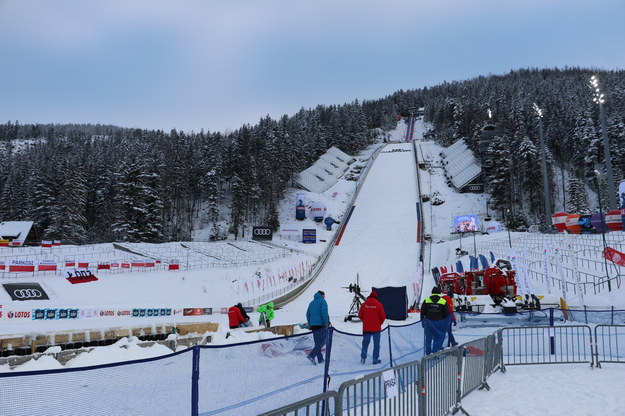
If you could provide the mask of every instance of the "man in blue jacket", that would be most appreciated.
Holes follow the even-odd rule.
[[[307,321],[309,328],[313,333],[314,342],[315,346],[307,358],[310,360],[313,365],[324,362],[324,359],[321,350],[326,340],[326,335],[327,327],[330,323],[329,319],[327,302],[325,300],[325,293],[322,291],[318,291],[309,305],[306,313]],[[314,361],[316,357],[318,361]]]

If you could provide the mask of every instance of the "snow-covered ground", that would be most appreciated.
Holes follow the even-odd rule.
[[[317,244],[303,244],[285,235],[275,237],[267,251],[279,250],[282,254],[268,262],[226,267],[205,267],[198,263],[194,251],[173,245],[162,257],[178,257],[181,266],[192,265],[191,270],[170,271],[166,270],[118,272],[100,271],[98,281],[72,285],[58,274],[3,279],[2,283],[39,282],[51,298],[32,307],[11,299],[5,291],[0,291],[1,334],[33,335],[58,331],[140,326],[155,326],[171,323],[210,321],[221,325],[211,341],[215,344],[241,342],[274,336],[262,332],[250,334],[238,329],[227,338],[227,315],[218,312],[240,301],[244,303],[264,293],[258,281],[265,282],[265,291],[279,288],[284,282],[279,278],[312,261],[326,249],[333,236],[345,225],[344,233],[318,277],[299,297],[276,312],[275,325],[305,322],[306,307],[317,290],[325,290],[333,326],[342,331],[360,334],[360,323],[344,321],[354,295],[344,288],[358,280],[363,291],[370,291],[371,287],[406,286],[411,304],[421,288],[426,296],[435,282],[429,271],[432,267],[450,265],[461,259],[468,265],[467,259],[455,256],[459,241],[451,237],[453,216],[485,213],[487,195],[459,194],[445,183],[439,164],[440,145],[420,139],[426,127],[418,121],[414,137],[417,141],[419,156],[431,162],[432,169],[421,170],[421,193],[434,195],[446,202],[440,205],[423,204],[425,232],[433,237],[426,244],[422,275],[419,265],[420,246],[417,240],[416,204],[418,196],[412,143],[401,143],[406,128],[402,125],[390,135],[391,141],[377,157],[354,203],[355,207],[349,222],[335,227],[331,233],[308,217],[303,224],[295,220],[295,194],[303,191],[294,189],[280,206],[282,229],[316,228],[318,240]],[[624,371],[616,365],[592,370],[583,366],[511,367],[507,374],[497,374],[488,380],[493,390],[472,393],[462,405],[472,414],[597,414],[597,399],[588,392],[572,401],[558,400],[558,406],[545,406],[551,399],[556,400],[553,391],[577,391],[590,379],[596,385],[618,385]],[[171,351],[159,344],[149,348],[137,347],[136,339],[130,338],[108,347],[99,347],[68,362],[67,367],[85,366],[162,355]],[[322,200],[335,218],[344,218],[356,188],[355,181],[340,180],[335,186],[321,195],[304,192],[309,201]],[[40,320],[7,318],[8,311],[48,308],[78,308],[91,312],[92,318],[84,316],[74,320]],[[130,310],[134,308],[172,308],[172,315],[155,317],[100,316],[99,310]],[[5,365],[0,371],[16,371],[61,368],[60,364],[48,356],[11,370]],[[461,342],[490,334],[492,329],[459,326],[455,337]],[[99,261],[112,261],[121,255],[108,244],[89,248]],[[508,245],[508,234],[504,232],[490,235],[475,235],[476,244],[489,240],[500,243],[503,253]],[[600,295],[603,301],[622,309],[625,303],[620,289]],[[182,316],[182,309],[213,307],[214,315]],[[76,257],[89,257],[85,248],[63,247],[56,254],[60,260],[73,250]],[[197,250],[220,250],[238,242],[228,241],[195,246]],[[373,148],[357,157],[363,164],[373,153]],[[9,259],[17,252],[2,248],[0,256]],[[541,282],[533,282],[536,293],[546,289]],[[553,409],[573,404],[572,410],[557,412]],[[462,242],[463,247],[472,247],[473,239],[465,238]],[[157,249],[146,244],[134,248],[147,251]],[[252,258],[267,256],[262,249]],[[525,233],[511,233],[510,237],[515,238]],[[254,311],[251,315],[253,322],[259,318]],[[411,315],[406,323],[418,319]]]

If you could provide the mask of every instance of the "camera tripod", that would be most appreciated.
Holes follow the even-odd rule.
[[[342,287],[348,289],[350,293],[354,293],[354,297],[351,304],[348,314],[344,317],[344,322],[350,321],[354,318],[358,318],[358,314],[362,303],[365,299],[361,292],[359,284],[359,277],[357,273],[357,280],[356,284],[351,284],[347,287]]]

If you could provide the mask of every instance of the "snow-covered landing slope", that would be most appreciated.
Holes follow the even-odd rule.
[[[277,313],[275,323],[293,323],[291,317],[301,313],[301,322],[305,322],[305,311],[315,292],[324,290],[329,307],[330,318],[333,324],[343,320],[349,309],[354,295],[344,288],[356,282],[357,274],[360,279],[360,286],[366,296],[372,287],[407,286],[409,303],[413,303],[412,284],[418,273],[419,247],[417,240],[417,224],[416,205],[418,198],[414,151],[412,143],[388,144],[376,159],[356,200],[353,212],[342,236],[320,274],[304,293]]]

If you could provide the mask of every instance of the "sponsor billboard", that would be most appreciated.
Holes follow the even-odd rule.
[[[11,259],[9,262],[9,272],[35,272],[35,260]]]
[[[316,243],[316,229],[303,229],[302,232],[302,242],[305,243]]]
[[[89,268],[85,269],[64,269],[62,272],[62,276],[64,276],[70,283],[74,284],[81,283],[85,283],[93,281],[97,281],[98,279]]]
[[[263,226],[254,226],[252,232],[252,239],[255,240],[272,240],[272,238],[273,232],[271,228]]]
[[[57,269],[57,264],[55,260],[42,260],[39,262],[38,269],[40,271],[56,271]]]
[[[474,232],[479,230],[479,225],[478,216],[473,214],[467,215],[454,216],[453,227],[453,232],[458,233],[470,232]]]
[[[299,220],[304,220],[306,217],[306,201],[305,196],[303,193],[299,193],[297,194],[296,195],[296,219]]]
[[[183,308],[183,315],[186,316],[197,316],[208,315],[212,315],[212,308]]]
[[[40,300],[48,300],[49,298],[47,294],[44,290],[39,283],[8,283],[2,285],[13,301]]]

